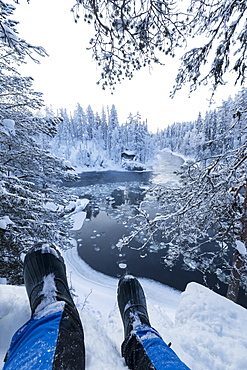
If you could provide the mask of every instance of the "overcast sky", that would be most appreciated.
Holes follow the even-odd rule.
[[[150,131],[154,131],[158,128],[162,129],[174,122],[190,121],[197,118],[199,111],[203,113],[209,109],[207,98],[211,97],[207,87],[201,88],[188,99],[188,88],[178,93],[174,99],[169,99],[169,93],[172,89],[179,61],[175,59],[168,59],[166,66],[155,66],[153,71],[143,70],[137,72],[133,80],[126,80],[117,86],[113,96],[109,91],[103,91],[100,85],[96,85],[101,72],[92,59],[91,51],[86,50],[90,38],[91,28],[81,19],[76,25],[73,19],[73,15],[70,10],[75,0],[31,0],[29,5],[26,0],[21,0],[14,14],[14,19],[19,21],[18,29],[20,36],[35,45],[42,45],[47,51],[50,57],[40,58],[41,64],[37,65],[30,60],[21,70],[23,75],[29,75],[33,77],[35,90],[43,92],[46,105],[52,104],[55,110],[60,107],[73,111],[78,101],[85,110],[90,103],[93,110],[100,113],[102,106],[106,107],[115,104],[121,124],[125,121],[130,112],[133,114],[140,113],[143,120],[147,120]],[[231,90],[223,87],[217,95],[218,106],[222,99],[227,99]]]

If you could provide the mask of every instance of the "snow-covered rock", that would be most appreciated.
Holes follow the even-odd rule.
[[[71,212],[69,216],[71,216],[71,215],[79,212],[85,209],[85,208],[89,202],[89,200],[85,198],[81,199],[77,199],[76,201],[70,201],[68,205],[65,208],[66,212]]]
[[[55,212],[59,209],[58,205],[57,205],[53,202],[49,201],[44,204],[44,208],[51,210]]]
[[[122,160],[122,167],[127,170],[130,171],[144,171],[146,169],[144,164],[140,162],[133,160]]]

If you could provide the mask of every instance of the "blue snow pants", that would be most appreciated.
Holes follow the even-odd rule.
[[[85,370],[85,355],[83,331],[80,319],[77,310],[64,302],[59,302],[62,309],[51,314],[35,315],[14,334],[6,359],[3,370],[80,370]]]
[[[175,353],[163,340],[155,329],[146,325],[141,325],[131,332],[129,336],[125,340],[122,345],[122,355],[125,359],[126,363],[131,370],[149,370],[153,369],[158,370],[190,370],[179,358]]]
[[[3,370],[85,370],[85,354],[83,330],[78,313],[75,309],[67,304],[64,304],[62,310],[46,315],[40,317],[35,315],[14,334]],[[122,354],[126,362],[130,370],[190,370],[178,357],[174,352],[162,339],[155,329],[145,325],[144,324],[131,332],[130,336],[126,339],[122,345]]]

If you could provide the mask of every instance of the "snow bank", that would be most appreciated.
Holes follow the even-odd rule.
[[[207,369],[214,370],[238,370],[246,368],[247,348],[247,341],[246,337],[247,327],[247,310],[244,308],[196,283],[189,283],[185,292],[181,294],[181,299],[176,316],[175,324],[173,332],[177,339],[177,343],[174,343],[174,350],[178,344],[186,354],[186,359],[191,368],[197,370],[203,370]],[[183,334],[187,333],[187,337]],[[191,358],[189,360],[188,354]]]
[[[71,216],[71,218],[73,221],[73,228],[72,226],[71,230],[76,231],[76,230],[80,230],[83,225],[84,222],[86,218],[86,212],[82,211],[83,212],[79,212]]]
[[[30,318],[31,312],[29,307],[28,296],[27,298],[25,287],[21,287],[6,285],[0,285],[0,298],[1,296],[0,305],[0,369],[4,358],[12,337],[15,331],[21,326]]]
[[[140,279],[146,295],[149,314],[152,325],[156,328],[167,343],[171,342],[173,348],[182,360],[193,370],[237,370],[246,368],[247,346],[246,334],[247,328],[247,310],[241,307],[196,283],[190,283],[183,294],[175,290],[148,279]],[[63,253],[66,263],[69,283],[72,287],[73,296],[82,320],[85,334],[86,358],[86,370],[128,370],[120,354],[120,346],[123,339],[123,327],[117,305],[116,294],[118,279],[113,278],[96,272],[78,257],[77,248],[73,248]],[[12,335],[30,316],[29,304],[24,287],[16,287],[4,285],[0,285],[0,355],[2,360],[8,347]]]

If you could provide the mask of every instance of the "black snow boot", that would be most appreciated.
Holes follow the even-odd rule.
[[[35,244],[28,252],[25,257],[24,264],[24,280],[31,307],[32,315],[34,314],[36,309],[41,303],[48,304],[57,301],[64,301],[74,308],[75,306],[72,298],[70,294],[66,274],[66,269],[63,258],[60,253],[53,244],[44,242]]]
[[[127,338],[132,330],[141,325],[146,325],[150,326],[147,310],[146,301],[145,297],[144,292],[138,280],[130,275],[126,275],[119,280],[117,295],[118,300],[118,304],[124,327],[125,338]]]

